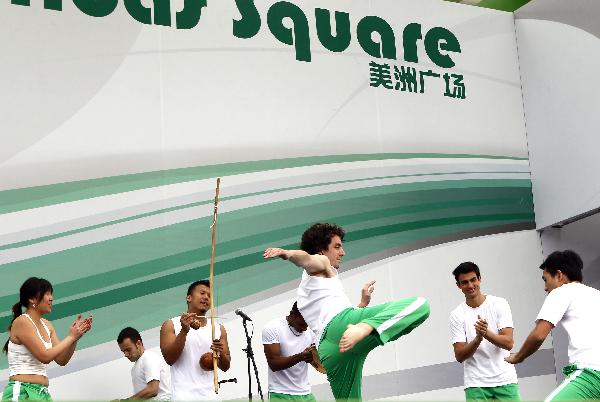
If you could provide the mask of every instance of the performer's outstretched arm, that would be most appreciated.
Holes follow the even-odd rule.
[[[297,266],[304,269],[310,275],[318,275],[326,273],[330,268],[331,265],[327,257],[319,254],[313,255],[301,250],[286,250],[279,248],[267,248],[263,254],[264,258],[273,258],[278,257],[291,262]]]
[[[535,328],[531,332],[526,339],[520,350],[516,354],[512,354],[504,359],[509,363],[514,364],[520,363],[526,359],[529,356],[537,351],[541,346],[548,335],[555,326],[551,323],[542,319],[538,320]]]

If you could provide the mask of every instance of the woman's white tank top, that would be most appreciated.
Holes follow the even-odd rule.
[[[25,346],[13,343],[9,338],[8,347],[8,351],[7,355],[9,368],[9,376],[21,374],[32,374],[46,376],[47,378],[47,373],[46,369],[47,365],[37,360]],[[37,327],[29,315],[25,313],[24,315],[30,320],[35,327],[38,336],[47,350],[52,347],[52,343],[44,340]],[[42,319],[41,322],[48,336],[50,340],[50,331]]]

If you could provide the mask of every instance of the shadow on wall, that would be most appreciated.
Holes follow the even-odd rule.
[[[593,287],[600,290],[600,255],[585,267],[583,273],[584,279],[584,283],[589,286]]]

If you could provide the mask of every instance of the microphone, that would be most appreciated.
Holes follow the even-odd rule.
[[[239,308],[234,310],[235,314],[239,316],[244,320],[248,321],[252,321],[253,320],[240,309]]]

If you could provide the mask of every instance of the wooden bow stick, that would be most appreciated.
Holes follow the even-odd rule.
[[[215,255],[216,233],[217,222],[218,204],[220,182],[220,178],[217,178],[214,201],[213,221],[211,226],[212,230],[212,239],[210,263],[210,275],[209,279],[210,283],[210,311],[211,321],[212,339],[215,339],[215,323],[214,300],[213,296],[214,292],[214,259]],[[218,382],[218,356],[216,351],[213,351],[213,360],[214,386],[215,394],[218,394],[219,385]]]

